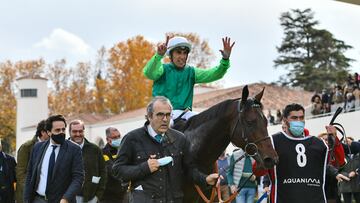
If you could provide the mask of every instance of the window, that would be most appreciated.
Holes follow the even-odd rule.
[[[21,89],[21,97],[37,97],[37,89]]]

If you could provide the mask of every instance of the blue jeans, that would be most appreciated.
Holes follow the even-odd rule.
[[[242,188],[239,193],[237,197],[236,198],[236,203],[253,203],[254,201],[256,190],[256,188]]]

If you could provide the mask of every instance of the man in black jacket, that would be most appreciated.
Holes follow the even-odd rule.
[[[106,173],[105,162],[103,158],[102,150],[98,146],[94,144],[89,142],[85,137],[85,126],[82,120],[75,120],[70,122],[69,126],[70,140],[79,145],[82,150],[82,154],[85,174],[85,180],[80,194],[77,194],[76,199],[76,203],[97,203],[99,198],[101,199],[105,189],[106,179]]]
[[[218,174],[212,174],[207,176],[198,171],[191,161],[188,148],[190,145],[182,133],[169,128],[170,119],[172,108],[170,101],[166,97],[158,96],[153,99],[147,107],[147,121],[144,127],[134,130],[127,134],[122,142],[113,168],[113,172],[116,178],[126,181],[131,181],[131,189],[130,202],[137,203],[164,203],[168,202],[181,203],[184,195],[182,190],[183,182],[186,175],[196,183],[202,185],[214,185],[218,178]],[[165,157],[165,160],[158,160]]]
[[[15,169],[16,163],[14,157],[11,156],[3,152],[2,147],[2,141],[0,138],[0,202],[3,203],[13,203],[15,202],[14,195],[14,185],[16,181],[15,174]]]
[[[107,171],[107,182],[103,196],[100,202],[103,203],[123,203],[128,202],[127,197],[127,191],[128,185],[127,183],[115,178],[112,172],[112,168],[115,160],[117,156],[118,149],[119,149],[122,138],[120,133],[117,128],[112,127],[106,128],[106,137],[107,143],[103,149],[103,154]]]
[[[65,135],[66,123],[65,118],[61,115],[55,115],[49,117],[46,121],[46,128],[47,132],[50,137],[48,141],[36,143],[31,154],[27,172],[24,195],[24,202],[29,203],[51,203],[55,202],[66,203],[75,203],[75,197],[81,190],[84,179],[84,174],[83,161],[81,153],[81,148],[69,140],[65,140]]]

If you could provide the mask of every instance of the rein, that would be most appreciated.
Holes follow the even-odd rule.
[[[203,200],[203,201],[207,203],[211,203],[214,201],[216,193],[220,203],[228,203],[232,202],[241,190],[250,179],[253,175],[253,172],[245,181],[237,190],[237,191],[232,194],[227,200],[222,200],[220,188],[220,182],[218,186],[213,186],[212,189],[210,198],[208,199],[202,191],[200,187],[197,185],[195,185],[195,187],[198,193]],[[222,168],[220,169],[226,171],[230,169],[229,168],[234,166],[234,165],[245,157],[247,153],[245,151],[245,153],[235,160],[233,164],[228,166],[226,168]],[[217,162],[215,162],[214,167],[214,171],[215,173],[219,173],[218,169]],[[216,185],[219,182],[220,176],[219,176],[216,182],[217,182]]]
[[[202,191],[200,187],[198,185],[194,185],[198,193],[203,200],[203,201],[207,203],[211,203],[214,201],[216,193],[218,197],[219,203],[230,203],[237,196],[240,191],[250,179],[253,175],[253,172],[240,187],[230,196],[228,200],[222,200],[219,181],[220,177],[220,175],[218,178],[215,185],[219,182],[218,186],[213,186],[212,189],[210,198],[208,199]],[[260,138],[252,142],[249,142],[247,137],[246,137],[243,129],[241,129],[241,137],[246,143],[244,150],[245,153],[235,160],[233,164],[225,168],[222,168],[222,170],[226,171],[231,167],[241,160],[247,155],[251,157],[258,156],[259,156],[257,144],[265,140],[270,138],[270,136]],[[235,135],[235,131],[237,127],[240,122],[240,115],[242,112],[241,106],[241,102],[239,102],[238,105],[238,109],[237,109],[239,113],[238,116],[236,123],[230,135],[230,141]],[[216,173],[220,172],[218,171],[217,162],[215,162],[214,167],[215,173]],[[250,107],[255,108],[257,108],[261,106],[257,104],[254,104]]]

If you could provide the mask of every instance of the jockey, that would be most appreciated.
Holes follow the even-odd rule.
[[[177,119],[181,114],[181,118],[186,120],[196,114],[192,112],[193,94],[193,88],[196,83],[207,83],[215,81],[222,78],[230,66],[229,58],[231,54],[232,48],[236,42],[230,43],[230,38],[226,37],[222,39],[223,43],[223,49],[221,50],[222,58],[220,61],[218,66],[208,69],[202,69],[187,65],[188,55],[192,48],[190,43],[185,37],[176,36],[170,39],[167,35],[166,42],[158,45],[157,52],[147,63],[143,70],[144,75],[149,79],[154,80],[152,91],[152,96],[165,96],[170,100],[174,108],[172,115],[172,119]],[[166,53],[170,57],[171,63],[163,64],[161,61],[165,54]]]

